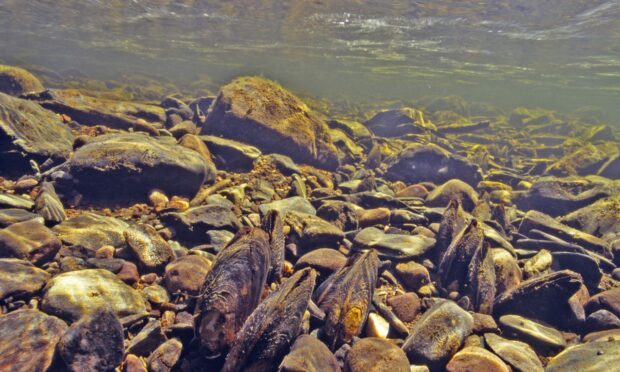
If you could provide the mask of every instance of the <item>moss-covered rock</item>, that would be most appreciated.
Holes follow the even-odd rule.
[[[325,123],[298,98],[275,83],[259,77],[241,77],[222,87],[204,124],[203,133],[219,135],[253,145],[265,152],[275,152],[290,156],[295,161],[333,170],[339,166],[337,152]]]
[[[0,65],[0,92],[15,96],[28,92],[44,90],[43,86],[37,77],[26,70],[18,67],[4,65]]]

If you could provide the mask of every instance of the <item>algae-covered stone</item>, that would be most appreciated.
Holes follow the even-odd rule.
[[[43,270],[36,267],[30,262],[22,260],[7,258],[9,259],[0,259],[0,300],[10,296],[16,297],[22,295],[28,295],[40,290],[50,277],[50,274]]]
[[[222,87],[202,130],[206,134],[220,135],[256,146],[264,152],[278,152],[289,156],[296,161],[334,170],[338,165],[337,152],[327,129],[327,125],[299,99],[275,83],[259,77],[241,77]]]
[[[473,331],[474,321],[472,316],[452,301],[446,300],[436,304],[428,310],[415,324],[402,347],[411,362],[431,365],[436,366],[443,364],[461,347],[466,337],[470,335]]]
[[[510,314],[499,317],[499,319],[504,335],[521,340],[539,350],[558,350],[562,349],[566,346],[566,342],[561,332],[553,328],[544,325],[527,318],[516,315]]]
[[[210,260],[201,255],[186,255],[178,258],[167,265],[165,271],[165,276],[164,276],[166,287],[170,293],[174,294],[178,292],[186,293],[192,295],[198,294],[210,269],[212,264]]]
[[[27,70],[14,66],[0,65],[0,92],[10,95],[17,96],[24,93],[43,90],[44,88],[39,79]]]
[[[47,371],[53,362],[57,344],[67,328],[67,324],[60,319],[46,314],[37,310],[25,309],[0,316],[0,371]]]
[[[404,352],[397,346],[393,343],[383,339],[374,337],[367,337],[355,343],[351,349],[347,354],[345,362],[345,371],[354,372],[369,372],[390,371],[394,372],[401,371],[409,371],[409,362]]]
[[[51,279],[44,289],[42,309],[49,313],[70,321],[74,321],[105,306],[110,306],[117,316],[122,317],[131,315],[144,314],[146,310],[143,298],[138,292],[121,281],[116,275],[105,269],[90,269],[67,272],[59,275]]]
[[[15,223],[4,229],[0,230],[0,257],[18,258],[28,260],[36,264],[44,263],[52,259],[61,246],[61,242],[50,229],[35,220],[30,220],[22,222]]]
[[[552,358],[547,365],[546,372],[575,371],[591,372],[600,371],[614,371],[618,369],[618,361],[620,361],[620,340],[613,341],[602,341],[576,345],[566,349],[561,353]]]
[[[285,217],[288,212],[297,212],[314,215],[316,214],[316,210],[308,200],[304,198],[299,196],[289,198],[276,201],[269,203],[263,204],[259,206],[260,213],[263,215],[267,215],[268,212],[272,210],[277,210],[281,216]]]
[[[12,174],[20,175],[32,170],[28,160],[34,160],[40,163],[49,158],[59,161],[66,159],[72,150],[73,136],[70,130],[57,115],[43,108],[36,103],[0,93],[0,167],[4,175]]]
[[[340,368],[335,357],[325,344],[314,337],[309,335],[300,335],[292,346],[289,354],[284,359],[279,367],[279,371],[284,372],[298,372],[302,371],[313,372],[339,372]]]
[[[126,245],[126,240],[123,232],[131,227],[125,222],[119,219],[112,217],[103,216],[90,212],[85,212],[77,216],[64,221],[61,224],[54,226],[53,230],[61,240],[63,242],[68,245],[75,245],[83,247],[93,252],[106,245],[118,248],[122,247]]]
[[[474,188],[466,183],[458,179],[452,179],[439,186],[430,192],[426,197],[426,205],[434,207],[445,207],[453,199],[458,199],[465,210],[470,211],[475,207],[478,202],[478,195]]]
[[[436,129],[433,124],[424,120],[421,112],[411,108],[405,108],[382,111],[378,113],[364,124],[377,135],[385,137],[398,137],[406,134],[421,133],[428,131],[435,131]]]
[[[28,98],[38,101],[45,108],[58,113],[67,115],[82,125],[103,125],[114,128],[127,130],[132,129],[156,133],[158,128],[149,123],[155,123],[159,127],[165,120],[165,110],[159,106],[126,101],[119,101],[84,95],[81,91],[70,89],[65,90],[48,90],[38,94],[29,95]]]
[[[100,135],[77,150],[69,163],[69,171],[75,182],[74,187],[87,198],[94,200],[115,200],[125,202],[129,200],[145,200],[152,189],[159,189],[169,195],[193,196],[205,181],[208,171],[204,158],[197,152],[179,145],[170,137],[152,137],[136,133]]]

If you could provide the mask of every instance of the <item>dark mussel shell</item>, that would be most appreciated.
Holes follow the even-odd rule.
[[[210,272],[208,273],[197,305],[196,332],[202,347],[210,356],[215,356],[228,350],[245,321],[258,304],[265,286],[271,263],[270,254],[269,235],[262,230],[254,228],[239,233],[235,240],[218,254]]]
[[[314,287],[316,279],[316,272],[308,268],[297,272],[266,298],[250,315],[237,335],[223,367],[222,372],[247,371],[262,371],[273,370],[278,366],[299,333],[304,314],[307,309]]]
[[[347,265],[328,278],[315,293],[315,302],[326,314],[325,323],[323,331],[327,344],[333,351],[345,343],[349,342],[360,333],[367,319],[374,289],[377,283],[378,273],[380,262],[376,253],[372,250],[349,259]]]

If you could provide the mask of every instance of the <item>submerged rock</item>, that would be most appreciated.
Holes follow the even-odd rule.
[[[44,222],[43,218],[36,214],[22,209],[14,208],[8,208],[6,209],[0,209],[0,228],[7,227],[15,223],[28,221],[30,220],[34,220],[39,223],[43,224]]]
[[[37,310],[26,309],[16,311],[0,316],[0,371],[48,371],[54,359],[57,344],[67,328],[66,322]]]
[[[35,209],[38,214],[44,218],[46,222],[56,224],[65,220],[66,218],[64,207],[57,194],[53,185],[48,182],[44,182],[41,186],[40,190],[35,200]]]
[[[230,171],[246,171],[252,169],[254,161],[262,155],[261,151],[256,147],[229,139],[206,135],[198,137],[205,143],[212,153],[215,162],[218,168]]]
[[[461,347],[465,339],[473,331],[474,321],[472,316],[452,301],[446,300],[436,304],[428,310],[424,314],[415,324],[402,347],[411,362],[416,363],[426,364],[435,368],[440,367]]]
[[[74,188],[86,198],[92,201],[114,201],[125,202],[146,199],[152,189],[159,189],[169,195],[193,196],[206,179],[208,169],[203,157],[195,151],[179,145],[171,137],[151,137],[140,134],[125,133],[99,136],[77,149],[69,163],[69,172],[74,182]]]
[[[451,372],[474,371],[510,372],[511,370],[499,357],[483,348],[475,346],[468,346],[461,350],[453,356],[446,366],[446,371]]]
[[[239,220],[229,207],[219,205],[208,205],[190,208],[182,212],[172,212],[162,215],[161,219],[164,224],[174,229],[180,239],[196,242],[204,242],[207,238],[207,233],[211,230],[223,230],[235,232],[241,228],[241,224]]]
[[[167,265],[165,269],[165,273],[164,277],[167,290],[172,294],[179,292],[186,293],[190,295],[197,295],[200,291],[207,275],[212,265],[210,260],[201,255],[186,255],[178,258]]]
[[[462,207],[468,211],[472,211],[478,202],[478,194],[470,185],[458,179],[452,179],[439,186],[430,192],[426,197],[426,205],[433,207],[444,207],[448,205],[451,200],[455,199],[459,200]]]
[[[339,372],[340,368],[335,357],[325,344],[312,336],[304,334],[299,336],[293,344],[289,353],[280,364],[279,371],[284,372],[298,372],[302,371],[315,372]]]
[[[108,306],[120,317],[142,314],[146,313],[144,301],[141,295],[135,290],[124,283],[115,275],[104,269],[88,269],[63,273],[58,275],[50,280],[44,289],[43,301],[41,306],[44,311],[58,316],[69,321],[75,321],[83,316]]]
[[[533,349],[526,343],[513,340],[509,340],[493,333],[486,333],[484,336],[485,341],[492,351],[501,357],[506,362],[519,371],[543,372],[544,370],[542,364]]]
[[[294,212],[306,213],[307,214],[316,215],[316,210],[308,200],[302,197],[298,196],[294,196],[289,198],[276,201],[270,203],[266,203],[259,206],[260,213],[263,215],[267,215],[271,210],[277,210],[281,216],[285,218],[289,211]]]
[[[354,238],[355,249],[374,249],[380,257],[384,258],[403,259],[409,259],[421,257],[431,249],[435,244],[435,239],[420,235],[390,234],[386,234],[381,230],[375,227],[369,227],[360,231]]]
[[[129,224],[119,219],[111,217],[103,216],[90,212],[85,212],[75,217],[70,218],[58,225],[54,226],[53,230],[64,244],[70,245],[81,246],[93,252],[104,246],[111,246],[117,248],[125,246],[126,242],[124,232],[130,228]]]
[[[388,110],[379,112],[369,120],[364,123],[366,127],[379,136],[386,137],[396,137],[408,134],[418,134],[427,131],[436,131],[436,127],[432,123],[425,121],[421,112],[411,108],[400,108],[402,109]]]
[[[337,153],[329,134],[327,125],[312,112],[302,101],[273,82],[257,77],[241,77],[222,87],[204,124],[203,133],[219,135],[256,146],[266,153],[275,152],[290,156],[295,161],[329,169],[334,169],[338,167]]]
[[[124,349],[124,337],[123,328],[118,318],[111,309],[104,307],[86,315],[70,326],[68,330],[62,337],[58,345],[58,351],[70,371],[109,371],[115,369],[122,360]]]
[[[403,350],[391,342],[384,339],[373,337],[368,337],[360,340],[354,344],[347,354],[345,361],[345,371],[352,372],[369,372],[390,371],[395,372],[404,371],[409,371],[409,362]]]
[[[112,128],[128,130],[132,129],[157,133],[157,127],[150,123],[156,123],[159,128],[165,120],[165,114],[164,109],[158,106],[125,101],[118,101],[84,95],[80,91],[71,89],[63,90],[47,90],[38,94],[29,94],[28,98],[37,101],[44,107],[57,113],[67,115],[82,125],[104,125]]]
[[[389,179],[396,180],[400,180],[407,183],[417,183],[427,181],[439,184],[443,183],[452,179],[459,179],[470,185],[475,186],[482,180],[482,175],[479,167],[463,157],[449,153],[448,151],[434,144],[412,144],[396,155],[386,160],[388,167],[386,175]]]
[[[18,67],[5,65],[0,65],[0,92],[3,93],[14,96],[18,96],[24,93],[40,91],[44,89],[44,88],[38,78],[26,70]]]
[[[61,247],[61,242],[50,229],[35,220],[30,220],[23,222],[15,223],[4,229],[0,230],[0,257],[9,257],[27,260],[36,264],[40,264],[51,260]]]
[[[0,301],[7,297],[12,296],[18,298],[21,296],[27,296],[40,290],[50,278],[50,274],[43,270],[36,267],[31,262],[9,258],[7,259],[0,259]]]
[[[13,175],[20,176],[32,170],[29,160],[35,160],[38,164],[50,158],[56,161],[67,159],[72,151],[73,135],[68,127],[61,120],[58,116],[33,102],[12,97],[0,92],[0,165],[3,175]]]
[[[576,345],[568,348],[561,353],[552,358],[547,365],[546,372],[575,371],[589,371],[593,372],[598,371],[612,371],[617,369],[620,358],[620,340],[613,341],[602,341]]]
[[[152,226],[144,224],[134,225],[132,229],[125,230],[124,234],[128,245],[140,264],[145,268],[149,270],[161,270],[173,257],[173,252],[169,245],[157,232]]]

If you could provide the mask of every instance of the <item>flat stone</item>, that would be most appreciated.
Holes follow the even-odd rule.
[[[397,346],[393,343],[383,339],[375,337],[367,337],[356,342],[346,355],[345,364],[345,370],[352,372],[367,372],[390,371],[409,371],[409,362],[404,352]]]
[[[535,352],[529,345],[523,342],[513,340],[509,340],[493,333],[486,333],[484,336],[486,344],[491,348],[491,350],[504,360],[504,361],[517,370],[524,371],[540,372],[544,371],[542,364]]]
[[[620,195],[612,197],[601,199],[589,205],[568,214],[559,219],[560,222],[589,234],[599,236],[605,240],[610,241],[615,238],[620,236]]]
[[[190,295],[195,295],[199,294],[205,279],[212,265],[211,261],[205,257],[200,255],[188,255],[177,258],[166,266],[164,278],[166,287],[171,294],[179,292],[186,293]]]
[[[527,212],[519,227],[519,232],[526,235],[530,230],[535,229],[551,234],[567,241],[575,243],[582,247],[602,255],[608,258],[612,258],[611,249],[609,243],[599,238],[560,223],[553,218],[540,212],[531,210]]]
[[[34,220],[39,223],[44,224],[44,219],[37,214],[29,212],[25,210],[16,208],[9,208],[7,209],[0,209],[0,228],[7,227],[15,223],[27,221]]]
[[[100,248],[107,245],[117,248],[124,247],[126,243],[124,232],[130,228],[129,224],[119,219],[103,216],[89,212],[85,212],[77,216],[64,221],[61,224],[54,226],[53,230],[63,242],[68,245],[75,245],[83,247],[94,252]]]
[[[483,348],[475,346],[470,346],[464,348],[453,356],[445,368],[447,372],[481,371],[490,372],[510,372],[511,370],[499,357]]]
[[[217,167],[224,170],[231,171],[247,171],[252,169],[254,161],[260,157],[262,153],[259,149],[253,146],[229,139],[215,136],[203,135],[199,137],[207,146],[211,152]]]
[[[241,228],[241,224],[238,218],[228,207],[219,205],[208,205],[189,208],[182,212],[173,212],[167,213],[161,216],[161,220],[165,225],[173,228],[180,239],[196,242],[204,243],[207,238],[207,232],[211,230],[219,230],[221,229],[234,232]]]
[[[23,309],[0,316],[0,371],[48,371],[54,359],[57,344],[68,327],[62,320],[44,313],[37,310]]]
[[[607,310],[602,309],[594,312],[587,317],[585,322],[584,329],[588,331],[588,333],[602,331],[610,329],[620,329],[620,318]]]
[[[38,164],[50,158],[58,162],[67,159],[72,151],[73,135],[69,127],[65,125],[57,115],[41,107],[37,103],[13,97],[0,92],[0,139],[0,167],[5,175],[14,175],[19,176],[32,171],[29,161],[34,159]]]
[[[144,314],[146,310],[143,298],[138,292],[124,283],[112,273],[103,269],[87,269],[60,274],[50,280],[44,289],[42,309],[47,312],[58,316],[69,321],[74,321],[105,306],[110,306],[117,316],[122,317],[131,315]]]
[[[406,107],[404,108],[382,111],[376,114],[370,119],[364,123],[366,127],[379,136],[386,137],[396,137],[408,134],[420,134],[420,133],[436,131],[438,129],[429,121],[424,121],[421,111]]]
[[[605,291],[591,297],[585,305],[585,308],[588,313],[591,313],[600,309],[605,309],[620,317],[620,288],[614,288],[609,290]]]
[[[166,118],[164,109],[159,106],[126,101],[120,101],[95,97],[84,94],[80,91],[73,89],[54,89],[35,94],[28,95],[29,99],[36,100],[44,107],[57,113],[67,115],[82,125],[104,125],[111,128],[127,130],[131,129],[141,130],[140,122],[153,125],[154,128],[161,127]]]
[[[354,249],[366,249],[371,248],[376,250],[380,257],[386,258],[405,259],[409,259],[421,257],[429,251],[435,244],[435,239],[420,235],[386,234],[380,229],[373,227],[369,227],[360,231],[354,238]]]
[[[89,200],[109,203],[113,201],[123,203],[146,200],[151,190],[160,188],[166,195],[194,196],[202,184],[206,181],[210,166],[198,152],[180,145],[171,137],[152,137],[138,133],[124,133],[120,134],[111,134],[95,137],[76,150],[68,165],[74,184],[71,186]]]
[[[446,150],[434,144],[412,144],[396,155],[385,160],[388,165],[388,169],[386,175],[389,180],[398,180],[408,183],[416,183],[428,181],[433,183],[440,184],[454,178],[459,179],[472,186],[477,185],[482,179],[481,171],[479,167],[463,157],[452,154]]]
[[[284,218],[284,223],[291,227],[291,232],[289,239],[297,241],[300,246],[307,249],[314,249],[318,247],[328,247],[337,248],[339,243],[344,238],[344,234],[342,230],[330,223],[312,214],[301,213],[294,211],[289,211]]]
[[[329,134],[327,125],[299,99],[276,84],[260,77],[241,77],[222,87],[203,126],[203,133],[218,135],[253,145],[267,153],[274,152],[290,156],[294,161],[333,170],[339,165],[336,149]]]
[[[122,360],[124,349],[124,337],[123,328],[118,318],[110,308],[102,307],[94,312],[86,315],[70,326],[68,330],[62,337],[58,345],[58,351],[70,371],[107,371],[112,370],[119,366]]]
[[[0,207],[5,208],[16,208],[20,209],[31,210],[34,206],[34,201],[28,198],[22,196],[10,194],[0,192]]]
[[[466,337],[470,335],[473,330],[473,317],[454,302],[447,300],[439,302],[426,311],[423,315],[414,325],[402,348],[406,353],[411,363],[420,363],[435,367],[443,365],[448,359],[454,355],[463,344]]]
[[[61,243],[52,230],[34,220],[31,220],[23,222],[15,223],[4,229],[0,230],[0,257],[9,257],[27,260],[33,263],[38,264],[51,260],[61,247]]]
[[[505,335],[518,339],[534,347],[539,350],[562,350],[566,345],[566,341],[561,332],[553,328],[541,324],[532,320],[516,315],[504,315],[498,319]]]
[[[126,353],[142,356],[147,356],[165,342],[166,338],[163,333],[160,321],[156,319],[151,319],[136,336],[132,338],[126,348]]]
[[[612,371],[617,369],[620,358],[620,341],[602,341],[576,345],[568,348],[554,357],[549,361],[545,370],[546,372],[575,371]]]
[[[316,210],[308,200],[300,196],[296,196],[260,205],[259,208],[260,213],[264,216],[268,214],[272,210],[277,210],[281,216],[285,217],[287,213],[291,211],[309,214],[316,215]]]
[[[10,296],[17,297],[23,296],[26,297],[40,290],[50,278],[50,274],[45,271],[34,266],[31,262],[17,259],[6,258],[0,260],[0,300]]]

